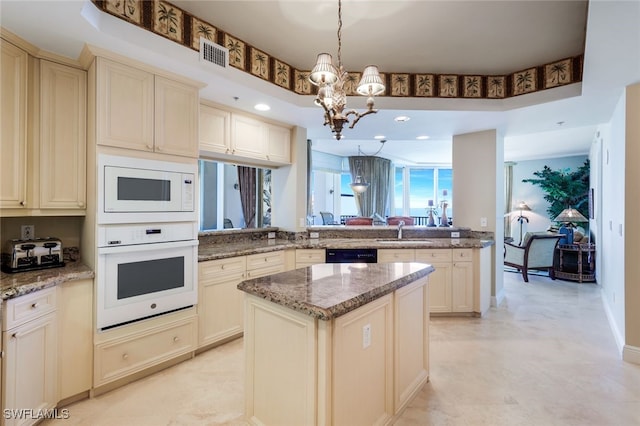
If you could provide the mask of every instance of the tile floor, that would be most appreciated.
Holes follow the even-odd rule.
[[[505,272],[505,298],[500,307],[491,309],[484,318],[434,318],[431,323],[430,380],[395,425],[536,426],[617,426],[640,425],[640,366],[622,362],[605,316],[600,296],[600,287],[594,284],[578,284],[534,275],[524,284],[519,274]],[[243,425],[242,339],[238,339],[176,366],[103,395],[68,406],[70,419],[47,421],[42,424],[79,425],[133,425],[137,426],[184,425]]]

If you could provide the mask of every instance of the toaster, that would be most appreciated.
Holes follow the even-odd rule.
[[[16,272],[64,266],[62,243],[59,239],[50,237],[25,240],[18,239],[8,240],[3,248],[1,257],[2,261],[1,265],[4,272]]]

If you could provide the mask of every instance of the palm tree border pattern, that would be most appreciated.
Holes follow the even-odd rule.
[[[553,88],[582,81],[583,54],[577,55],[501,76],[491,75],[479,75],[480,99],[501,99]],[[141,19],[136,22],[122,7],[114,8],[114,0],[91,0],[102,12],[107,13],[197,51],[200,46],[191,40],[198,27],[198,18],[163,0],[126,0],[127,4],[134,3],[140,7]],[[408,73],[409,94],[397,93],[393,96],[412,97],[436,97],[453,98],[476,97],[466,95],[467,89],[464,85],[458,87],[460,82],[466,81],[466,76],[458,74]],[[213,41],[228,48],[227,40],[235,40],[229,53],[229,63],[234,67],[263,79],[266,78],[253,73],[246,54],[252,46],[213,25],[201,21],[216,29]],[[289,75],[294,77],[290,84],[284,84],[279,73],[269,67],[267,81],[299,94],[315,94],[316,88],[298,81],[301,75],[308,75],[309,70],[299,70],[289,66]],[[164,3],[180,13],[182,20],[173,27],[175,34],[168,25],[166,33],[154,23],[155,11],[159,3]],[[392,87],[393,74],[380,73],[387,87]],[[261,50],[265,54],[267,63],[272,63],[271,58],[275,61],[284,62]],[[521,73],[531,73],[531,82],[527,81]],[[443,77],[455,79],[455,85],[448,79],[449,84],[444,84]],[[430,85],[426,85],[430,79]]]

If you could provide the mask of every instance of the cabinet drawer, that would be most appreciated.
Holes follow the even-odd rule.
[[[196,346],[197,317],[193,317],[151,329],[143,333],[138,333],[122,338],[102,343],[96,346],[96,361],[94,386],[98,386],[126,376],[189,352],[195,350]]]
[[[415,251],[412,249],[402,249],[398,250],[392,249],[379,249],[377,255],[378,253],[378,263],[397,262],[411,262],[415,260]]]
[[[273,274],[284,272],[284,265],[271,265],[273,266],[268,266],[250,271],[247,271],[246,276],[247,279],[251,279]]]
[[[416,261],[435,262],[450,262],[452,259],[452,249],[416,249]]]
[[[452,250],[453,254],[453,261],[471,261],[473,260],[472,256],[473,252],[473,249],[454,249]]]
[[[12,299],[7,300],[4,313],[3,330],[8,330],[56,310],[56,287],[50,288],[38,291]]]
[[[246,268],[246,258],[243,256],[230,258],[217,260],[202,262],[199,263],[199,278],[202,280],[206,280],[217,277],[221,274],[232,273],[236,273],[240,271],[244,272]]]
[[[302,250],[296,250],[296,263],[325,263],[326,257],[324,249],[306,249]]]
[[[247,267],[247,271],[253,271],[251,270],[261,269],[274,266],[284,266],[284,251],[273,251],[275,252],[261,253],[262,254],[249,255],[246,257]]]

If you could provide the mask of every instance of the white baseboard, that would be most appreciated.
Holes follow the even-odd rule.
[[[640,347],[636,347],[628,345],[625,345],[622,352],[622,357],[624,361],[631,363],[640,365]]]
[[[505,295],[505,291],[502,287],[499,292],[496,296],[492,296],[491,299],[491,307],[497,307],[501,304],[504,299]]]
[[[623,355],[623,350],[625,346],[625,340],[616,323],[614,316],[612,312],[605,296],[604,290],[601,290],[601,298],[606,316],[611,329],[612,333],[620,354]]]

